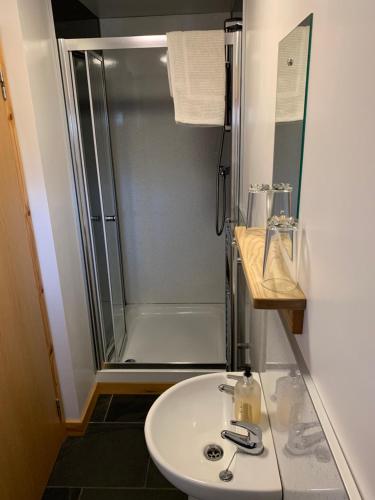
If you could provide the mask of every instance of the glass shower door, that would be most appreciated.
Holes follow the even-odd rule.
[[[102,55],[90,52],[86,52],[86,57],[89,79],[90,99],[96,149],[96,158],[100,181],[101,191],[102,213],[104,224],[107,252],[108,266],[111,294],[111,301],[114,331],[114,338],[116,354],[116,361],[120,361],[120,356],[125,338],[124,299],[124,289],[117,207],[109,126],[104,75],[104,64]]]
[[[103,71],[103,60],[98,53],[73,53],[72,62],[74,71],[76,100],[81,141],[83,173],[90,223],[93,256],[96,273],[96,283],[100,313],[102,356],[106,362],[119,362],[126,337],[124,313],[124,289],[122,279],[122,267],[118,226],[116,197],[113,178],[113,170]]]

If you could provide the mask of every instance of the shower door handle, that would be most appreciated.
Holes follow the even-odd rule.
[[[105,221],[108,222],[116,222],[117,220],[117,219],[116,215],[113,215],[109,216],[105,216]]]

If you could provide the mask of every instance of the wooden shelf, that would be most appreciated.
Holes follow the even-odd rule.
[[[304,311],[306,307],[306,298],[299,285],[293,290],[286,293],[270,291],[263,287],[262,282],[262,273],[265,233],[265,229],[253,229],[250,231],[243,227],[235,227],[235,236],[245,275],[253,306],[256,309],[278,310],[285,326],[293,333],[297,334],[302,333]]]

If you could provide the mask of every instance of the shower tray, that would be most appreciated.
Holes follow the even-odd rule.
[[[126,312],[127,342],[121,361],[133,363],[187,363],[191,364],[216,363],[226,363],[225,341],[225,325],[224,304],[143,304],[141,305],[126,305]]]

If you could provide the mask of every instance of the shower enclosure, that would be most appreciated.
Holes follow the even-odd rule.
[[[94,347],[97,368],[162,368],[217,369],[234,368],[236,364],[236,293],[233,284],[234,268],[232,245],[233,227],[238,218],[240,114],[240,31],[226,33],[227,57],[230,63],[226,143],[224,155],[230,167],[225,237],[216,238],[214,226],[215,172],[221,133],[220,127],[185,127],[175,123],[166,67],[166,36],[147,36],[59,40],[59,44],[79,215]]]

